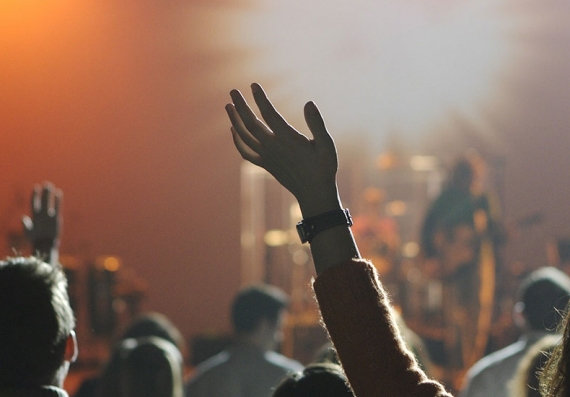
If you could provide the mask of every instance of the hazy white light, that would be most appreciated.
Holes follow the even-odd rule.
[[[304,100],[315,99],[335,132],[370,132],[382,135],[394,130],[417,136],[432,128],[455,112],[477,121],[479,105],[493,101],[497,81],[508,64],[510,44],[505,29],[509,24],[507,16],[502,13],[503,0],[493,0],[433,3],[419,1],[379,2],[367,0],[344,1],[338,0],[302,0],[278,1],[265,1],[243,16],[236,34],[251,45],[250,73],[263,83],[271,86],[271,95],[282,109],[288,104],[287,115],[300,115],[299,105]]]
[[[437,170],[439,165],[439,159],[433,156],[423,156],[417,155],[410,158],[410,167],[415,171],[432,171]]]
[[[264,241],[267,246],[273,247],[282,246],[287,244],[290,242],[289,233],[288,231],[278,230],[270,230],[265,233],[264,237]]]
[[[388,215],[393,216],[401,216],[406,214],[407,210],[407,206],[405,202],[400,200],[396,200],[390,202],[386,204],[386,211]]]
[[[402,255],[407,258],[414,258],[419,254],[420,248],[418,243],[414,242],[408,242],[402,246]]]

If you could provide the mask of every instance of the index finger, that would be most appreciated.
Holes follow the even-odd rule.
[[[260,142],[266,141],[269,136],[272,135],[272,131],[256,116],[239,90],[232,90],[230,93],[233,103],[238,115],[246,129]]]
[[[293,130],[294,129],[275,108],[260,85],[254,82],[251,87],[254,98],[263,118],[273,132],[277,134]]]
[[[34,187],[31,198],[31,205],[32,213],[36,213],[40,212],[41,208],[40,195],[41,197],[41,186],[37,184]]]

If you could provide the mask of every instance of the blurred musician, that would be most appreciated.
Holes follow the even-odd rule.
[[[430,278],[442,282],[442,318],[447,361],[450,368],[460,370],[471,365],[483,355],[486,346],[492,315],[495,284],[496,260],[497,247],[505,241],[505,234],[500,218],[499,208],[483,187],[485,164],[477,154],[472,152],[457,160],[454,165],[448,182],[428,210],[421,231],[421,243],[424,273]]]

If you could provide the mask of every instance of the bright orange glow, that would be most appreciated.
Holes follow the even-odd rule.
[[[33,17],[41,15],[45,12],[47,8],[58,8],[56,7],[63,2],[59,1],[31,0],[4,0],[0,2],[0,13],[5,16],[9,14],[12,17]]]
[[[106,257],[103,262],[104,269],[110,272],[114,272],[118,270],[120,267],[120,262],[118,258],[111,256],[110,257]]]

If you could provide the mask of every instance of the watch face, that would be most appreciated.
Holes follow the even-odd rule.
[[[306,243],[308,241],[308,237],[305,229],[305,225],[303,222],[299,222],[296,226],[297,231],[302,243]]]

